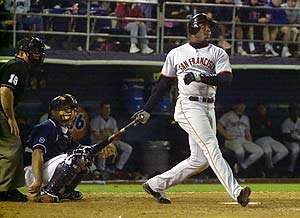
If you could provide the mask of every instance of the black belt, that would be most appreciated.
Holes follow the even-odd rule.
[[[215,101],[216,100],[212,97],[207,97],[209,98],[204,97],[190,96],[188,99],[191,101],[199,101],[207,103],[214,103]]]

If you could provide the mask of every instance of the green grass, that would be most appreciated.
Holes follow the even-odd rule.
[[[94,185],[88,184],[90,185],[81,185],[77,188],[80,190],[87,193],[90,192],[114,192],[119,193],[138,192],[142,192],[143,190],[140,184],[114,184],[102,185],[92,184]],[[225,192],[225,190],[221,184],[183,184],[170,188],[170,192]],[[300,192],[300,184],[248,184],[253,191],[278,192]]]
[[[83,184],[78,186],[79,190],[86,193],[96,192],[103,193],[103,192],[108,193],[121,193],[140,192],[144,192],[140,184],[109,184],[105,185],[99,184]],[[224,187],[220,184],[181,184],[174,187],[171,187],[169,191],[172,192],[225,192]],[[248,184],[254,192],[258,192],[262,191],[267,192],[300,192],[300,184]],[[20,190],[25,193],[27,188],[21,188]]]

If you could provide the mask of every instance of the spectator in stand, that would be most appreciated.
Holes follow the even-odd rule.
[[[141,53],[145,54],[149,54],[153,53],[153,49],[151,49],[148,45],[148,40],[144,37],[147,37],[147,28],[144,22],[140,21],[135,21],[123,19],[127,17],[142,18],[143,16],[142,11],[140,5],[136,3],[117,3],[116,10],[115,9],[116,16],[121,20],[118,20],[117,24],[117,28],[125,29],[126,31],[130,32],[130,37],[131,35],[130,41],[131,43],[129,52],[132,53],[137,53],[142,49]],[[140,43],[141,45],[139,49],[137,45],[138,41],[137,37],[140,36]]]
[[[296,10],[292,10],[296,8],[297,0],[287,0],[287,3],[281,5],[284,8],[287,15],[289,25],[290,24],[300,24],[300,9]],[[300,54],[300,50],[299,52],[300,46],[299,48],[300,42],[300,28],[295,26],[293,27],[294,26],[290,27],[291,33],[291,35],[290,40],[293,42],[295,46],[293,46],[296,52],[296,55],[299,56]],[[300,4],[300,1],[298,1],[299,2]]]
[[[288,155],[288,151],[286,147],[281,143],[272,138],[272,124],[269,118],[268,117],[266,108],[264,104],[259,104],[255,107],[255,111],[254,114],[251,118],[251,131],[256,144],[260,146],[263,149],[266,161],[267,168],[268,172],[271,172],[274,167],[274,165],[284,158],[284,157]]]
[[[285,119],[281,126],[283,135],[284,142],[285,144],[291,152],[291,161],[288,170],[290,176],[294,176],[298,155],[299,157],[300,147],[300,123],[299,112],[299,108],[298,106],[294,104],[290,104],[289,107],[289,117]]]
[[[244,172],[263,155],[263,151],[261,147],[252,142],[252,136],[250,130],[250,126],[249,119],[244,113],[246,107],[242,100],[237,100],[237,102],[233,105],[232,110],[224,114],[219,120],[217,125],[217,129],[220,134],[225,138],[225,147],[234,152],[238,162],[234,168],[236,174],[240,174]],[[246,153],[249,153],[249,155],[246,159]]]
[[[165,18],[168,19],[187,19],[192,13],[192,8],[188,6],[177,5],[169,4],[171,5],[166,5],[165,12]],[[164,24],[164,30],[165,30],[164,34],[168,36],[180,36],[185,35],[187,34],[187,30],[186,23],[175,21],[165,21]],[[179,39],[165,39],[165,45],[167,45],[169,50],[180,45],[183,41]],[[188,0],[187,1],[183,0],[174,0],[174,2],[187,2]]]
[[[110,103],[106,102],[102,102],[100,106],[100,114],[93,118],[90,123],[90,131],[91,133],[90,138],[92,143],[97,143],[103,141],[107,137],[111,136],[114,133],[118,131],[117,123],[115,119],[111,115],[111,108]],[[120,153],[119,157],[115,164],[110,169],[106,169],[106,163],[104,158],[100,155],[98,160],[96,160],[96,166],[100,171],[109,170],[112,172],[121,171],[125,165],[129,158],[132,152],[132,147],[128,144],[120,140],[114,141],[114,143]]]
[[[79,32],[86,33],[87,29],[86,20],[86,18],[79,18],[76,16],[81,15],[86,15],[87,13],[87,4],[85,0],[79,0],[74,4],[72,5],[71,10],[71,14],[75,16],[71,18],[71,31],[75,32]],[[83,51],[85,46],[86,41],[86,37],[84,36],[73,36],[71,39],[72,42],[78,51]]]
[[[251,6],[251,8],[241,8],[238,12],[238,16],[241,22],[257,24],[266,24],[269,22],[269,18],[266,13],[266,9],[262,8],[256,8],[264,6],[259,0],[249,0],[248,6]],[[256,47],[254,41],[254,39],[259,39],[263,38],[265,42],[265,44],[268,43],[268,27],[265,25],[246,25],[242,27],[245,32],[247,32],[248,38],[250,40],[248,44],[249,46],[250,55],[257,55],[260,53]],[[266,50],[266,53],[272,52],[270,50]]]
[[[33,29],[37,31],[42,31],[43,29],[43,20],[41,16],[31,15],[29,16],[17,14],[17,29],[20,30],[28,30],[29,28]],[[37,13],[42,12],[42,6],[38,1],[32,0],[16,0],[16,12],[19,13],[35,12]],[[6,8],[12,13],[13,13],[13,0],[9,0],[4,4],[6,4]]]
[[[292,55],[291,54],[288,47],[288,42],[290,38],[290,28],[283,24],[288,24],[288,20],[287,15],[285,11],[281,6],[282,0],[271,0],[273,1],[269,4],[270,8],[267,13],[267,16],[271,17],[270,18],[270,24],[278,24],[281,26],[270,26],[269,29],[269,40],[271,42],[266,44],[266,50],[270,50],[274,56],[278,56],[280,55],[276,52],[275,52],[271,43],[276,40],[279,30],[283,33],[283,42],[284,44],[281,52],[281,56],[284,57],[289,57]]]
[[[213,14],[215,19],[219,22],[232,22],[234,18],[233,17],[233,8],[231,7],[224,7],[227,5],[231,5],[235,4],[231,1],[233,0],[215,0],[214,4],[218,4],[214,9]],[[219,25],[220,31],[219,37],[219,41],[218,45],[224,49],[227,50],[231,48],[231,44],[228,42],[227,42],[226,38],[229,38],[229,35],[231,27],[232,24],[224,24],[220,23]],[[224,6],[222,8],[222,5],[226,5]]]
[[[142,3],[141,5],[142,13],[143,13],[145,18],[154,18],[154,5],[152,4]],[[147,32],[155,30],[153,28],[154,26],[152,22],[150,21],[146,21],[147,31]]]
[[[17,30],[27,30],[40,31],[44,31],[44,24],[42,16],[38,15],[25,15],[17,14],[17,26],[16,24]],[[16,0],[16,12],[19,13],[31,13],[29,12],[38,13],[42,13],[44,7],[41,1],[37,0]],[[7,0],[5,3],[5,8],[12,13],[13,13],[13,0]],[[50,46],[49,46],[45,44],[45,49],[50,49]],[[45,41],[43,37],[39,36],[44,41]]]

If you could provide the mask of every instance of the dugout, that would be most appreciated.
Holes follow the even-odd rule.
[[[129,78],[143,86],[143,90],[138,91],[138,97],[144,96],[144,101],[148,98],[164,60],[165,54],[149,56],[137,55],[129,55],[125,53],[82,53],[54,50],[49,52],[42,73],[36,74],[35,78],[37,86],[30,86],[18,109],[29,118],[29,126],[36,124],[38,119],[47,109],[49,100],[55,96],[66,92],[74,94],[91,118],[97,113],[99,102],[106,99],[111,102],[113,115],[117,120],[120,127],[127,123],[133,111],[128,108],[129,97],[134,98],[135,94],[131,91],[130,96],[124,90],[124,81]],[[300,103],[300,93],[299,89],[300,77],[300,60],[293,58],[286,59],[278,58],[245,58],[232,56],[231,59],[234,75],[232,86],[218,91],[216,106],[217,117],[227,110],[237,97],[243,97],[247,106],[246,114],[250,115],[254,105],[259,102],[265,103],[268,107],[274,127],[275,133],[280,140],[280,124],[287,113],[287,105],[291,102]],[[170,145],[168,166],[171,167],[189,155],[186,135],[177,128],[173,121],[173,113],[174,93],[168,93],[161,104],[155,108],[152,118],[147,126],[140,126],[129,131],[122,137],[135,147],[128,166],[130,170],[139,170],[141,152],[140,145],[144,145],[146,141],[157,141],[161,140],[170,141]],[[2,57],[1,62],[4,63],[9,57]]]

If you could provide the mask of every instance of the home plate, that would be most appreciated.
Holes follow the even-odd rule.
[[[221,202],[221,204],[228,205],[239,205],[239,203],[235,202]],[[257,205],[261,204],[261,202],[249,202],[248,205]]]

